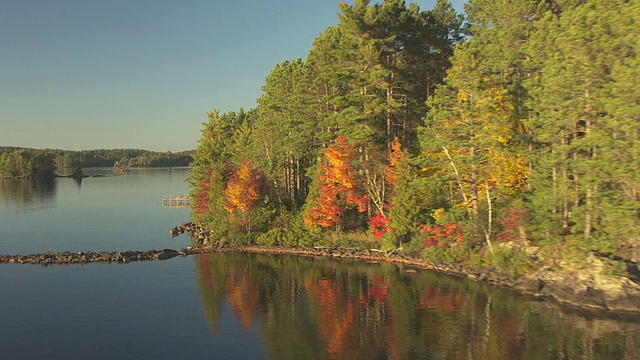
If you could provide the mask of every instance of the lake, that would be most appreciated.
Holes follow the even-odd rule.
[[[276,255],[228,253],[200,255],[153,262],[49,266],[0,264],[0,359],[178,359],[216,358],[221,359],[640,359],[640,322],[637,316],[609,317],[574,311],[479,283],[390,264],[343,261]],[[189,208],[162,208],[161,196],[188,194],[185,169],[136,169],[114,177],[110,169],[92,169],[93,173],[107,175],[75,181],[64,177],[46,182],[0,181],[0,254],[20,254],[53,251],[113,251],[182,248],[190,243],[186,235],[173,239],[167,233],[174,226],[189,219]]]

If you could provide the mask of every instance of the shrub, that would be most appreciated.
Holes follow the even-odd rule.
[[[491,255],[489,253],[491,264],[502,272],[506,273],[513,276],[524,273],[526,269],[525,267],[529,259],[526,252],[516,247],[502,246],[497,246]]]

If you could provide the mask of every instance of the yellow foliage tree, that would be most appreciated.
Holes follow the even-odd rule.
[[[227,184],[225,191],[225,200],[224,209],[232,214],[236,210],[243,214],[248,214],[253,210],[257,201],[260,197],[259,184],[260,186],[260,175],[253,169],[250,161],[245,159],[240,166],[231,176]]]
[[[433,169],[434,164],[425,164],[431,172],[447,176],[452,182],[451,191],[459,196],[451,196],[454,203],[466,209],[469,215],[483,231],[488,248],[492,250],[491,237],[493,229],[493,201],[499,197],[515,195],[524,189],[528,174],[528,164],[522,155],[518,154],[519,136],[524,133],[524,128],[515,108],[510,99],[508,90],[499,84],[493,83],[487,78],[477,79],[466,79],[464,74],[456,73],[457,87],[449,87],[440,91],[449,91],[454,98],[446,104],[434,104],[436,109],[431,115],[435,118],[429,125],[427,132],[430,137],[430,147],[426,147],[424,158],[433,160],[441,167]],[[485,212],[487,221],[480,219]]]

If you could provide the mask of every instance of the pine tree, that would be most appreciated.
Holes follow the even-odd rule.
[[[531,45],[530,53],[542,64],[540,70],[529,84],[533,98],[531,105],[538,115],[526,124],[533,130],[533,139],[536,151],[533,178],[532,211],[541,236],[552,238],[559,234],[568,235],[565,239],[574,244],[581,244],[586,248],[607,251],[620,250],[638,242],[638,232],[628,230],[636,228],[638,220],[636,214],[638,199],[633,189],[637,187],[637,147],[638,125],[637,116],[628,112],[638,101],[638,86],[622,79],[637,72],[637,38],[633,30],[638,24],[638,5],[631,2],[590,0],[557,14],[547,16]]]
[[[316,137],[318,131],[316,115],[318,105],[311,100],[310,66],[299,59],[295,61],[286,61],[277,65],[268,76],[262,89],[264,93],[258,100],[258,119],[252,130],[252,142],[255,150],[259,155],[255,159],[256,165],[263,169],[278,193],[279,201],[285,201],[292,207],[300,206],[306,197],[306,189],[308,182],[305,176],[305,170],[311,163],[320,144]]]
[[[420,214],[422,213],[421,204],[421,197],[415,186],[416,175],[409,162],[409,155],[407,151],[403,151],[396,146],[396,150],[391,152],[389,160],[390,164],[387,174],[387,180],[391,185],[390,209],[388,215],[388,225],[393,231],[388,232],[385,237],[386,246],[390,248],[402,247],[402,244],[411,241],[419,230]]]

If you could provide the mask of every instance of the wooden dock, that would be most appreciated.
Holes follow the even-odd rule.
[[[191,199],[187,196],[163,196],[162,199],[162,207],[164,208],[168,208],[187,207],[191,205]]]

